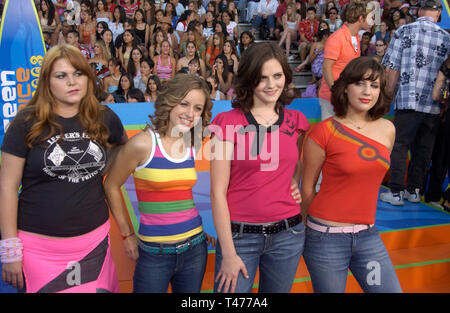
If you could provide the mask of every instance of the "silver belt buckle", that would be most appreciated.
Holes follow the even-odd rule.
[[[176,246],[175,249],[177,254],[181,253],[183,251],[179,251],[185,248],[187,246],[189,246],[190,242],[186,242],[182,244]]]
[[[266,229],[267,231],[267,225],[262,225],[262,232],[264,236],[267,236]]]

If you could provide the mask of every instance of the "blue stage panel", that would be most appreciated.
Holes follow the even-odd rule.
[[[411,203],[405,200],[404,202],[404,206],[394,206],[379,200],[377,206],[376,221],[375,223],[380,231],[387,230],[398,230],[407,228],[431,226],[446,224],[450,224],[450,214],[444,211],[424,203]],[[380,192],[386,192],[388,189],[384,187],[381,187]]]

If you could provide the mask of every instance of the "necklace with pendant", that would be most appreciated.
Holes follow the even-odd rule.
[[[356,125],[351,119],[347,118],[348,121],[358,130],[360,130],[364,128],[367,124],[367,122],[365,125],[361,126]]]
[[[275,111],[272,116],[268,119],[267,119],[261,115],[256,113],[251,113],[255,116],[257,116],[264,120],[265,124],[263,125],[267,126],[271,125],[272,120],[273,120],[275,116],[276,118],[277,113]]]

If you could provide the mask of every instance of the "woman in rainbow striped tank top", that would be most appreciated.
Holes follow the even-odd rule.
[[[120,151],[105,184],[106,193],[112,212],[115,217],[124,240],[124,245],[127,255],[132,259],[137,261],[134,276],[134,292],[166,292],[170,281],[173,292],[200,292],[202,282],[206,266],[207,254],[207,244],[211,239],[203,232],[202,221],[193,200],[192,189],[197,179],[195,167],[195,148],[201,148],[203,130],[210,122],[212,105],[209,98],[209,91],[205,81],[195,76],[186,74],[179,74],[167,83],[166,87],[158,96],[155,102],[155,115],[150,117],[152,124],[131,139],[127,145]],[[137,198],[139,203],[140,219],[139,231],[136,237],[129,224],[120,194],[120,187],[130,175],[134,175]],[[193,127],[197,125],[195,134]]]

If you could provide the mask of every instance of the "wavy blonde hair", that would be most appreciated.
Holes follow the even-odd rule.
[[[78,117],[84,131],[91,139],[95,140],[102,145],[108,147],[107,140],[109,136],[109,131],[104,122],[104,114],[107,107],[100,105],[95,95],[95,77],[86,59],[77,48],[69,45],[59,45],[50,49],[46,54],[44,58],[36,91],[29,103],[27,104],[25,109],[31,111],[26,120],[32,120],[32,125],[29,132],[26,137],[26,144],[30,149],[34,143],[42,144],[43,142],[57,133],[63,136],[64,132],[63,126],[55,121],[56,115],[54,111],[56,101],[51,90],[49,82],[54,63],[60,59],[67,59],[72,66],[88,77],[88,83],[86,95],[81,99]]]
[[[211,111],[212,107],[212,103],[210,100],[210,95],[208,86],[205,80],[193,75],[187,74],[177,74],[163,86],[161,91],[160,91],[154,104],[155,110],[154,115],[149,115],[152,124],[150,127],[157,131],[162,136],[168,135],[167,134],[169,126],[170,114],[173,108],[179,104],[186,96],[193,89],[202,90],[205,96],[205,102],[203,111],[201,115],[201,134],[199,131],[195,131],[196,126],[191,129],[191,146],[194,146],[194,143],[201,143],[205,128],[209,125],[212,115]],[[200,147],[194,147],[197,149]]]

